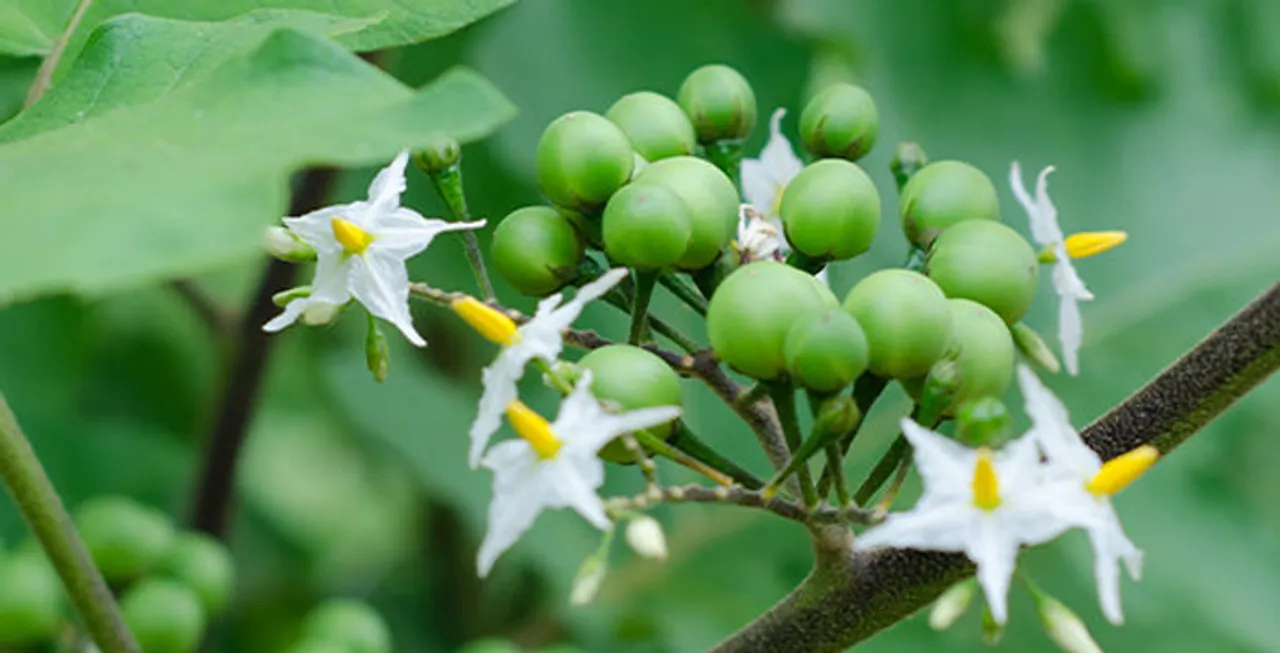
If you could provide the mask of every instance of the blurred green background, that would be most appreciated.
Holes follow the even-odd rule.
[[[603,111],[622,93],[644,89],[673,94],[684,75],[703,62],[729,62],[755,85],[762,117],[778,106],[791,110],[783,130],[792,135],[807,92],[833,78],[855,81],[870,89],[881,112],[881,143],[863,163],[886,199],[885,229],[870,255],[833,269],[832,284],[840,295],[867,271],[900,263],[904,250],[888,162],[896,141],[918,140],[933,158],[968,159],[998,181],[1005,220],[1023,230],[1025,218],[1005,186],[1009,163],[1016,159],[1028,170],[1056,165],[1050,188],[1066,231],[1124,228],[1132,238],[1123,248],[1078,266],[1097,299],[1084,306],[1086,330],[1080,377],[1050,379],[1081,425],[1119,401],[1279,276],[1280,256],[1280,13],[1269,0],[906,0],[650,1],[526,0],[443,39],[387,53],[380,63],[415,88],[459,62],[484,73],[515,103],[520,115],[494,136],[464,149],[464,171],[473,212],[491,220],[538,199],[532,172],[534,145],[547,121],[573,108]],[[378,386],[363,368],[363,322],[352,315],[327,329],[294,328],[277,337],[242,469],[232,545],[241,575],[236,607],[217,629],[216,650],[256,653],[283,649],[299,617],[323,595],[365,597],[387,614],[401,651],[451,651],[478,637],[499,635],[531,648],[564,641],[590,651],[691,651],[704,649],[763,611],[806,575],[810,556],[802,528],[748,510],[695,506],[659,510],[673,551],[666,565],[639,560],[619,546],[598,601],[584,609],[567,607],[568,583],[598,536],[572,515],[546,514],[485,583],[474,578],[474,552],[482,531],[490,477],[465,468],[465,435],[491,348],[441,310],[415,305],[415,320],[432,345],[420,352],[394,342],[391,378]],[[125,493],[185,518],[220,382],[222,352],[182,299],[162,282],[104,295],[48,297],[0,309],[0,383],[70,506],[99,493]],[[1023,560],[1039,583],[1077,609],[1107,651],[1280,651],[1280,445],[1280,385],[1272,380],[1173,455],[1117,501],[1129,534],[1148,553],[1145,580],[1124,586],[1127,626],[1111,628],[1097,612],[1087,542],[1075,536],[1033,551]],[[918,615],[860,647],[867,651],[982,651],[976,609],[949,632],[933,633]],[[761,472],[766,467],[748,432],[703,388],[687,385],[689,419],[703,437]],[[411,267],[414,277],[444,288],[473,288],[460,246],[445,238]],[[197,278],[230,308],[246,302],[263,262],[240,258],[204,271]],[[1015,587],[1011,624],[999,651],[1048,650],[1027,594]],[[866,469],[892,436],[888,425],[906,403],[896,393],[878,410],[850,468]],[[32,59],[0,58],[0,115],[17,106],[35,67]],[[412,173],[406,203],[428,215],[444,213],[424,177]],[[1052,335],[1055,309],[1047,284],[1028,321]],[[345,174],[334,200],[361,198],[373,170]],[[582,323],[618,336],[623,318],[592,306]],[[9,505],[0,505],[0,537],[11,543],[22,537],[22,525]],[[658,305],[704,339],[695,321],[672,302]],[[628,469],[609,481],[615,492],[639,487]],[[550,410],[551,393],[530,383],[531,404]],[[504,288],[504,297],[525,310],[533,304]],[[40,219],[39,215],[4,215],[5,223]],[[760,127],[747,150],[757,152],[765,137]],[[669,481],[688,478],[664,467]]]

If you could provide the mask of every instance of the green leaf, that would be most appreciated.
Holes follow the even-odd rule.
[[[0,146],[0,193],[13,220],[0,244],[0,302],[62,290],[99,293],[163,277],[190,274],[255,254],[263,226],[284,212],[288,173],[308,164],[361,165],[384,163],[401,149],[424,144],[433,132],[447,132],[465,142],[486,135],[511,117],[514,110],[497,89],[473,72],[454,69],[417,93],[329,42],[295,30],[272,31],[247,57],[231,59],[196,82],[150,101]],[[163,58],[171,46],[145,36],[150,26],[173,38],[176,23],[132,15],[118,19],[140,36],[130,44],[97,42],[105,47],[135,48]],[[110,59],[87,53],[85,75],[110,75]],[[143,95],[154,92],[155,83],[134,75]],[[114,94],[129,97],[128,91],[116,86]],[[199,24],[187,24],[194,33],[205,28]]]

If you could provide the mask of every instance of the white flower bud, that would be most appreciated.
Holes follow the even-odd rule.
[[[934,604],[929,616],[929,624],[932,629],[940,631],[947,629],[964,614],[971,602],[976,592],[976,583],[971,579],[957,583],[944,592]]]
[[[319,326],[327,324],[331,322],[336,318],[341,307],[338,305],[326,302],[314,301],[305,308],[302,317],[304,323],[311,326]]]
[[[1067,653],[1102,653],[1102,650],[1093,638],[1083,621],[1069,608],[1055,599],[1046,596],[1038,602],[1040,616],[1044,627],[1051,640]]]
[[[667,557],[667,550],[664,533],[658,521],[651,517],[642,515],[631,519],[625,531],[626,540],[633,550],[642,557],[664,561]]]
[[[576,606],[585,605],[593,601],[607,572],[607,565],[598,553],[589,557],[583,562],[578,571],[572,586],[570,594],[570,604]]]
[[[264,247],[271,256],[289,262],[298,262],[315,260],[317,256],[316,251],[310,246],[298,239],[294,234],[284,227],[278,226],[271,226],[266,229],[264,235]]]

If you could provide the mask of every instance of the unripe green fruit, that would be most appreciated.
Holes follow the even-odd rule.
[[[700,67],[689,74],[683,82],[677,94],[677,101],[692,123],[699,142],[710,143],[721,140],[741,139],[750,134],[757,122],[757,110],[755,94],[747,80],[734,69],[724,65],[714,64]]]
[[[819,157],[835,157],[855,161],[865,155],[874,145],[878,136],[879,121],[877,109],[869,93],[857,85],[839,83],[825,89],[812,98],[803,111],[800,121],[800,136],[805,149]]]
[[[648,183],[633,183],[619,191],[609,200],[603,215],[603,237],[605,249],[610,258],[625,266],[647,271],[660,270],[670,267],[684,255],[691,239],[692,225],[688,208],[674,193],[659,185]]]
[[[868,362],[868,345],[862,329],[855,319],[838,308],[830,308],[800,317],[788,331],[784,345],[786,367],[793,380],[801,386],[819,392],[834,392],[848,385],[866,370]]]
[[[618,344],[602,347],[591,351],[579,361],[579,369],[592,371],[592,394],[600,400],[615,403],[620,411],[629,411],[649,407],[682,405],[682,395],[678,375],[659,357],[639,347]],[[606,445],[599,453],[600,457],[613,462],[632,463],[636,458],[619,438]],[[647,429],[648,433],[659,439],[666,440],[673,434],[674,421]]]
[[[872,181],[856,164],[840,159],[823,159],[804,168],[785,188],[780,205],[780,213],[788,241],[799,252],[816,259],[848,259],[865,252],[870,246],[878,230],[881,207],[878,193]]]
[[[168,577],[178,581],[195,591],[206,613],[212,615],[220,613],[226,606],[232,593],[235,577],[234,565],[229,550],[219,541],[202,533],[191,532],[178,535],[161,570]]]
[[[126,582],[139,578],[159,565],[168,554],[175,538],[174,528],[167,515],[123,497],[105,496],[91,499],[80,506],[76,514],[75,524],[95,564],[107,580],[114,582]]]
[[[949,228],[937,238],[926,260],[926,272],[943,290],[948,297],[970,299],[994,310],[1008,325],[1017,322],[1030,306],[1036,293],[1039,265],[1035,252],[1023,237],[1006,225],[992,221],[968,221]]]
[[[861,280],[844,299],[843,307],[861,324],[869,345],[869,369],[877,375],[901,379],[923,376],[946,351],[951,335],[951,315],[945,295],[937,285],[920,273],[899,269],[877,271]]]
[[[340,643],[331,641],[313,638],[308,638],[296,643],[287,650],[286,653],[350,653],[349,649]]]
[[[762,261],[743,266],[727,277],[716,290],[709,303],[706,321],[710,342],[717,357],[743,374],[762,380],[773,380],[785,371],[785,345],[788,333],[797,320],[802,316],[837,306],[838,302],[827,287],[809,275],[787,265],[772,261]]]
[[[692,155],[695,151],[696,139],[693,127],[688,118],[678,104],[666,96],[653,92],[644,91],[625,95],[614,103],[605,115],[624,132],[637,153],[651,163],[671,157]]]
[[[929,164],[910,177],[901,192],[900,207],[904,230],[909,241],[926,250],[940,232],[961,222],[971,220],[999,220],[999,206],[995,187],[985,174],[971,165],[957,161],[940,161]]]
[[[956,438],[972,447],[998,447],[1006,441],[1012,432],[1012,419],[1005,404],[994,396],[986,396],[961,404],[956,410]]]
[[[952,318],[952,338],[951,343],[959,373],[959,386],[952,405],[953,409],[966,402],[984,397],[999,397],[1004,393],[1012,379],[1014,371],[1014,346],[1007,326],[999,316],[982,304],[965,299],[949,299],[948,303]]]
[[[390,632],[381,616],[369,606],[363,603],[350,600],[337,599],[328,601],[314,610],[308,617],[304,626],[305,637],[325,640],[341,644],[351,653],[392,653],[392,644]]]
[[[526,295],[541,297],[551,294],[573,279],[584,254],[584,245],[580,236],[570,221],[553,208],[544,206],[528,206],[513,211],[503,219],[495,230],[491,247],[491,258],[498,273],[518,291]]]
[[[676,263],[677,267],[688,270],[700,269],[712,263],[737,232],[740,200],[736,186],[719,168],[703,159],[682,156],[663,160],[645,166],[637,176],[635,183],[657,184],[671,191],[684,202],[688,210],[692,228],[691,238],[685,253]]]
[[[124,595],[121,602],[121,608],[125,622],[137,640],[143,653],[193,653],[201,640],[206,626],[206,618],[197,595],[193,590],[176,581],[158,578],[148,578],[131,587]]]
[[[425,173],[432,174],[446,171],[459,163],[461,157],[460,144],[456,139],[447,134],[438,133],[431,136],[431,142],[413,155],[413,161],[416,166]]]
[[[625,134],[609,120],[597,114],[584,111],[575,111],[563,115],[548,125],[537,144],[535,170],[538,186],[552,204],[591,214],[603,206],[610,196],[630,180],[635,165],[634,152]]]
[[[58,575],[40,551],[24,551],[0,560],[0,648],[23,647],[50,641],[54,638],[63,617],[64,594]]]

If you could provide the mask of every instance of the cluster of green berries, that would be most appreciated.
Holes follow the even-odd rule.
[[[311,611],[304,620],[298,640],[285,653],[391,653],[393,649],[390,631],[382,617],[371,607],[364,603],[347,599],[332,599],[321,604]]]

